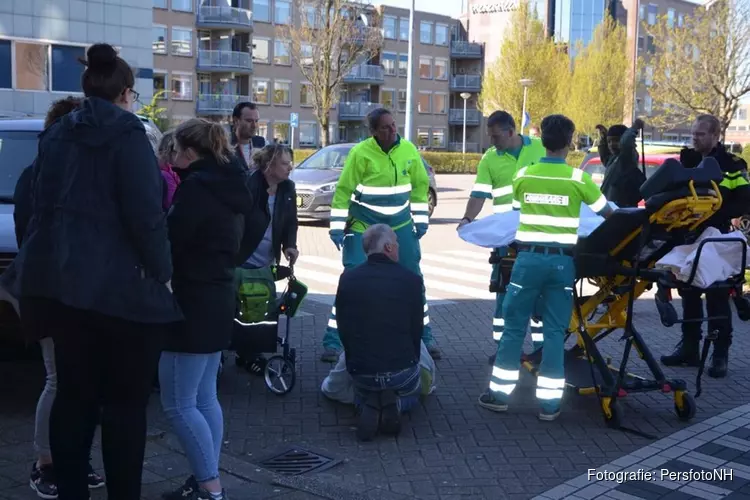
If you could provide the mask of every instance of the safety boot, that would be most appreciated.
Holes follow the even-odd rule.
[[[683,337],[676,347],[672,354],[661,356],[661,361],[663,365],[672,367],[681,366],[698,367],[700,364],[700,337]]]
[[[728,370],[728,355],[729,347],[731,343],[731,339],[718,339],[715,343],[711,359],[711,365],[707,371],[708,375],[713,378],[725,378]]]

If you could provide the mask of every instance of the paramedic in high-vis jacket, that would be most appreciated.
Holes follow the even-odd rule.
[[[419,239],[427,232],[429,221],[428,198],[429,178],[418,150],[411,142],[400,137],[397,133],[397,126],[393,116],[387,109],[377,108],[368,115],[368,123],[372,136],[356,145],[351,149],[336,187],[331,209],[330,237],[338,249],[342,249],[343,264],[346,269],[367,261],[362,245],[362,234],[369,226],[380,223],[390,226],[397,233],[399,248],[399,262],[408,269],[421,276],[420,266],[421,254]],[[322,361],[336,362],[342,349],[336,322],[336,307],[334,303],[323,341],[325,351],[321,357]],[[438,358],[441,354],[435,345],[431,332],[427,302],[423,290],[423,332],[422,339],[433,357]]]
[[[477,176],[468,201],[464,217],[459,223],[458,228],[475,220],[481,211],[486,199],[492,200],[494,213],[502,213],[511,211],[513,177],[520,168],[536,163],[545,155],[546,151],[539,138],[533,138],[516,133],[516,127],[513,117],[505,111],[495,111],[489,117],[487,123],[488,132],[492,145],[483,156],[477,168]],[[502,304],[505,296],[504,288],[508,283],[503,283],[499,263],[493,263],[491,281],[497,284],[495,312],[493,319],[493,340],[499,342],[504,330],[504,320],[502,312]],[[530,323],[534,352],[542,347],[542,318],[535,314]],[[492,253],[497,258],[507,256],[507,247],[494,249]],[[495,354],[490,357],[489,363],[494,364]]]

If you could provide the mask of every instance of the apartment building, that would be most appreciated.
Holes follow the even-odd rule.
[[[0,115],[45,115],[51,102],[69,95],[81,95],[80,81],[84,66],[77,60],[85,57],[86,50],[91,44],[105,42],[118,48],[120,55],[134,67],[136,74],[136,88],[143,102],[150,101],[152,93],[152,68],[153,58],[149,44],[152,14],[152,0],[75,0],[0,0]]]
[[[727,128],[725,142],[730,142],[744,144],[750,143],[750,102],[742,102],[739,106]]]

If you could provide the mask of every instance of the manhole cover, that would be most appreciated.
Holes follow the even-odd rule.
[[[299,448],[295,448],[265,460],[258,464],[263,468],[276,473],[289,476],[300,475],[315,471],[318,472],[332,467],[340,462],[340,460],[335,460],[313,452]]]

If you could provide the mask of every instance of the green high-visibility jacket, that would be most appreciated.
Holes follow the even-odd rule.
[[[354,146],[347,157],[342,173],[338,181],[331,208],[330,231],[344,230],[349,226],[352,231],[362,232],[370,225],[381,223],[387,224],[395,230],[407,225],[413,220],[415,225],[427,225],[429,221],[428,200],[429,178],[418,150],[411,142],[400,137],[387,154],[372,136]]]

